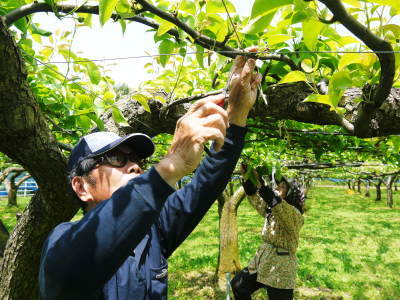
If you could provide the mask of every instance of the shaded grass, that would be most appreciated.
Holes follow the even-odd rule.
[[[368,198],[358,194],[348,194],[344,188],[315,188],[311,189],[307,203],[308,210],[305,215],[305,224],[302,230],[298,253],[299,265],[296,294],[296,299],[400,299],[400,209],[396,207],[400,204],[400,194],[394,191],[395,209],[386,208],[386,200],[375,202],[374,197]],[[218,222],[217,205],[214,205],[197,228],[179,248],[169,260],[170,270],[169,299],[225,299],[225,294],[217,290],[215,274],[218,258]],[[256,251],[261,242],[260,232],[263,224],[263,220],[245,200],[240,207],[238,213],[240,256],[242,267],[245,267]],[[258,292],[252,299],[266,299],[265,292]]]
[[[18,197],[17,200],[18,206],[16,207],[8,207],[7,205],[7,201],[8,203],[7,197],[0,197],[0,218],[6,227],[9,232],[14,228],[17,222],[16,215],[16,213],[22,213],[25,208],[29,202],[31,198],[32,197]]]
[[[400,299],[400,225],[400,192],[394,192],[395,209],[387,209],[385,194],[381,202],[374,202],[374,197],[368,198],[358,194],[348,194],[344,188],[326,188],[316,187],[311,190],[307,202],[308,210],[305,215],[305,224],[302,230],[298,253],[299,265],[296,295],[296,299],[360,299],[393,300]],[[215,204],[197,228],[172,256],[169,260],[169,299],[225,299],[225,294],[216,287],[215,272],[218,260],[218,220],[217,205]],[[245,200],[238,210],[238,217],[240,252],[240,259],[244,268],[253,256],[261,242],[260,232],[264,221]],[[15,213],[23,211],[30,198],[18,198],[19,207],[7,208],[7,199],[0,199],[0,218],[10,232],[16,223]],[[266,299],[265,293],[261,290],[252,299]]]

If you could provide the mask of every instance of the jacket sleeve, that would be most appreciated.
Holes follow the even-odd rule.
[[[287,231],[294,233],[298,233],[300,230],[304,222],[304,219],[300,211],[293,206],[289,204],[284,200],[283,200],[272,208],[272,212],[277,222],[281,223]]]
[[[218,153],[211,149],[211,155],[206,156],[196,171],[190,183],[170,196],[167,200],[161,212],[159,222],[159,226],[161,234],[161,243],[165,256],[169,257],[177,247],[181,244],[197,225],[217,198],[220,193],[222,193],[230,179],[241,153],[244,143],[244,139],[247,128],[231,125],[228,129],[223,148]]]
[[[45,294],[51,294],[51,299],[67,299],[66,295],[71,295],[72,299],[87,299],[102,287],[112,276],[150,229],[151,225],[156,221],[163,204],[169,195],[174,191],[159,175],[153,167],[147,172],[138,177],[131,180],[124,186],[117,190],[110,199],[104,201],[89,212],[79,221],[75,223],[64,223],[57,226],[49,236],[43,247],[39,276],[41,294],[43,298],[48,298]]]

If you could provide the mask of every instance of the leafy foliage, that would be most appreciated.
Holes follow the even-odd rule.
[[[284,54],[301,69],[293,70],[281,61],[262,62],[260,72],[268,70],[262,87],[304,81],[315,92],[306,98],[305,102],[323,103],[340,114],[346,113],[340,103],[347,88],[376,84],[379,80],[380,66],[374,53],[356,53],[370,50],[342,28],[320,22],[330,18],[328,11],[321,3],[297,0],[255,0],[249,17],[240,15],[232,2],[225,0],[193,1],[187,0],[175,1],[153,0],[153,6],[170,13],[183,23],[205,36],[235,48],[244,48],[254,44],[261,50]],[[117,105],[118,95],[113,80],[106,75],[103,67],[71,51],[74,32],[49,32],[28,16],[15,23],[15,35],[28,66],[29,82],[59,141],[71,142],[95,126],[103,129],[102,114],[110,110],[116,123],[127,124]],[[102,25],[109,22],[113,13],[118,14],[123,31],[130,22],[125,19],[139,14],[159,24],[158,29],[150,29],[154,34],[154,40],[158,47],[159,55],[145,68],[154,78],[143,83],[137,91],[128,93],[131,100],[139,102],[146,111],[150,111],[149,100],[154,99],[164,102],[224,87],[229,74],[231,59],[195,44],[192,36],[169,20],[164,19],[148,11],[142,13],[140,4],[129,0],[99,0],[99,20]],[[343,135],[330,135],[291,134],[290,130],[338,131],[336,127],[308,125],[292,121],[253,120],[253,126],[268,125],[279,130],[252,129],[249,139],[253,141],[243,155],[255,167],[260,166],[281,168],[281,162],[291,160],[316,161],[379,161],[394,168],[398,167],[399,137],[363,140]],[[351,15],[366,25],[374,33],[392,43],[395,52],[400,50],[398,39],[400,27],[396,22],[400,8],[397,0],[377,0],[363,1],[345,0],[344,4]],[[2,2],[0,13],[4,14],[22,5],[33,2],[29,0],[8,0]],[[78,14],[76,20],[76,30],[84,26],[92,26],[91,14]],[[324,79],[329,80],[328,93],[323,95],[314,84]],[[400,59],[397,53],[395,86],[400,86]],[[56,58],[62,58],[68,63],[66,68],[50,63]],[[65,15],[54,10],[59,18],[74,16],[72,12]],[[158,91],[163,91],[168,97],[156,96]],[[174,29],[178,35],[174,37],[167,33]],[[47,0],[53,8],[59,2]]]

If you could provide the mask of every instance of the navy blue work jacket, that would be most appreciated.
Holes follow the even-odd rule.
[[[204,159],[196,171],[190,183],[176,191],[165,182],[154,168],[131,180],[126,185],[115,191],[110,199],[104,201],[89,212],[79,221],[59,224],[50,234],[44,245],[40,264],[39,281],[40,297],[47,300],[102,299],[132,300],[151,299],[167,299],[168,270],[167,259],[195,228],[217,197],[224,189],[230,179],[244,144],[245,128],[232,125],[228,128],[223,149],[217,153],[211,150],[211,154]]]

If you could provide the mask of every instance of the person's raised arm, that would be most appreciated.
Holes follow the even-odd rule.
[[[230,126],[228,129],[224,145],[220,151],[220,143],[215,143],[213,147],[196,171],[190,183],[169,197],[160,215],[160,224],[167,258],[180,245],[200,221],[217,197],[225,188],[232,175],[244,144],[244,138],[246,131],[245,126],[248,114],[255,101],[257,91],[257,87],[261,79],[261,74],[254,74],[255,61],[252,59],[246,59],[242,57],[237,57],[234,63],[232,79],[230,86],[230,93],[228,101],[227,113]]]

